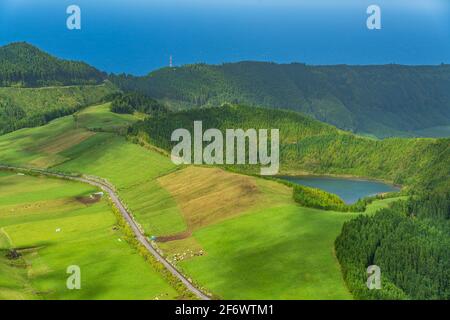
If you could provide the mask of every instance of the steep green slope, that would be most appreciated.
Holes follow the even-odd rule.
[[[249,62],[219,65],[190,65],[178,68],[166,68],[151,73],[144,77],[120,76],[112,77],[112,81],[125,90],[137,90],[164,101],[175,109],[205,106],[217,106],[224,102],[297,110],[309,114],[322,121],[335,125],[340,128],[361,133],[368,133],[383,137],[397,135],[416,135],[413,131],[438,126],[446,126],[450,124],[450,66],[406,66],[394,65],[372,66],[308,66],[301,64],[280,65],[271,63]]]
[[[0,86],[9,86],[32,87],[63,85],[99,84],[106,78],[105,74],[90,66],[82,62],[68,61],[59,59],[52,56],[27,43],[21,42],[7,45],[0,48]]]
[[[108,82],[104,84],[89,86],[46,87],[42,88],[28,88],[0,87],[0,134],[2,134],[26,127],[32,127],[42,125],[53,119],[73,113],[82,108],[102,101],[115,92],[116,88]]]
[[[354,135],[305,117],[295,112],[240,106],[225,105],[219,108],[194,109],[148,119],[135,125],[129,132],[137,136],[146,136],[151,143],[170,151],[174,143],[170,142],[171,134],[177,128],[186,128],[192,132],[194,121],[203,120],[203,131],[213,127],[222,130],[239,128],[272,129],[280,129],[281,158],[280,163],[282,173],[298,173],[304,171],[320,174],[332,174],[351,175],[389,180],[395,183],[422,188],[449,188],[450,165],[450,139],[409,139],[395,138],[383,140],[375,140]],[[236,169],[255,172],[255,168],[244,167]]]

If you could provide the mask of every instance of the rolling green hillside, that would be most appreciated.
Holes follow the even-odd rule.
[[[107,179],[115,185],[119,194],[148,236],[154,235],[162,239],[157,244],[167,258],[203,288],[221,298],[236,299],[348,299],[352,298],[340,273],[340,268],[334,253],[334,242],[344,223],[361,214],[318,210],[300,206],[294,202],[291,189],[282,184],[254,177],[232,173],[216,168],[189,167],[177,168],[153,146],[143,142],[141,147],[116,134],[139,120],[135,116],[109,113],[110,104],[86,108],[75,115],[58,119],[43,127],[20,130],[0,137],[0,163],[46,168],[58,171],[96,175]],[[386,142],[357,137],[293,112],[234,106],[176,113],[166,118],[153,118],[137,124],[131,131],[142,135],[150,132],[151,142],[158,142],[172,127],[189,126],[195,118],[218,128],[280,126],[283,144],[290,145],[298,139],[319,139],[327,137],[349,136],[347,146],[352,151],[353,142],[361,140],[373,152],[371,160],[377,159],[377,153],[382,151]],[[436,147],[444,142],[430,139],[420,140],[429,157],[433,157]],[[370,214],[393,203],[396,198],[372,202],[365,212]],[[417,140],[394,139],[397,148],[417,148]],[[445,166],[446,152],[432,161],[442,165],[440,174],[445,176],[449,167]],[[424,164],[423,170],[436,170],[428,159]],[[335,150],[324,150],[326,156],[331,156]],[[364,273],[366,265],[356,270],[358,274]],[[298,172],[293,160],[289,169]],[[412,161],[403,165],[413,165],[418,162]]]
[[[87,86],[48,87],[38,88],[30,88],[0,87],[0,134],[2,134],[26,127],[32,127],[42,125],[53,119],[73,113],[82,108],[102,101],[116,91],[115,87],[109,83],[99,85]]]
[[[90,66],[82,62],[68,61],[59,59],[52,56],[27,43],[21,42],[7,45],[0,48],[0,86],[37,87],[47,86],[100,84],[106,78],[105,74]]]
[[[175,143],[170,142],[171,133],[177,128],[185,128],[193,132],[193,121],[203,120],[203,129],[216,128],[223,130],[230,128],[280,129],[281,156],[280,163],[282,172],[295,174],[306,172],[321,174],[329,174],[350,175],[388,180],[396,183],[423,189],[448,188],[450,172],[450,139],[412,139],[396,138],[377,140],[358,136],[308,118],[296,112],[231,105],[225,105],[219,108],[194,109],[151,118],[136,124],[129,132],[133,135],[146,137],[149,142],[169,151]],[[255,168],[235,168],[249,172],[256,172]]]
[[[175,109],[220,105],[224,102],[266,107],[290,109],[303,112],[323,121],[354,132],[371,134],[381,137],[403,135],[419,135],[413,131],[439,126],[449,126],[450,119],[450,66],[408,66],[394,65],[372,66],[309,66],[302,64],[279,65],[271,63],[249,62],[218,65],[190,65],[178,68],[166,68],[151,73],[146,77],[115,76],[110,79],[124,90],[139,91],[165,102]]]
[[[73,116],[69,116],[57,119],[42,127],[24,129],[0,136],[0,163],[50,169],[72,173],[80,173],[92,175],[107,179],[116,186],[122,198],[132,211],[149,235],[153,233],[160,234],[182,231],[186,226],[169,194],[161,188],[155,179],[176,169],[169,158],[158,153],[127,141],[124,137],[117,134],[121,132],[138,119],[131,115],[121,115],[109,112],[110,104],[105,104],[85,109]]]
[[[147,145],[141,146],[134,144],[115,133],[139,120],[130,115],[118,115],[108,111],[110,104],[85,109],[74,116],[63,117],[39,128],[23,129],[0,137],[0,163],[45,168],[52,170],[93,175],[105,178],[115,185],[120,196],[148,236],[166,237],[165,241],[156,243],[166,256],[206,291],[223,298],[324,299],[351,299],[340,272],[339,265],[333,253],[334,241],[343,223],[356,215],[352,213],[327,212],[298,206],[292,198],[292,190],[279,183],[231,173],[215,168],[190,167],[183,170],[174,166],[168,157],[154,151],[155,147]],[[271,232],[267,233],[267,225],[279,225]],[[277,282],[272,281],[275,274],[279,278]],[[245,282],[241,279],[245,269]],[[181,261],[174,257],[185,256]],[[382,201],[375,204],[383,206]]]
[[[95,187],[73,182],[41,177],[22,176],[9,172],[0,171],[0,192],[0,300],[7,299],[151,299],[160,298],[173,299],[179,296],[175,289],[128,243],[124,231],[118,225],[109,203],[106,199],[91,200],[90,195],[98,191]],[[70,265],[79,265],[81,272],[81,290],[68,290],[65,284],[69,275],[65,272]],[[14,258],[8,257],[12,250],[18,254]]]
[[[66,61],[54,57],[29,44],[21,42],[0,47],[0,134],[13,131],[21,128],[42,125],[53,119],[73,113],[83,107],[101,102],[116,90],[111,83],[103,83],[107,75],[82,62]]]

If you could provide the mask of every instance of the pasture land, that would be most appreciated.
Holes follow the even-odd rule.
[[[178,294],[144,258],[124,240],[124,235],[116,223],[116,219],[107,200],[102,199],[95,203],[88,204],[82,200],[98,190],[94,187],[78,183],[55,179],[2,173],[0,177],[0,260],[0,299],[175,299]],[[67,266],[78,265],[81,269],[81,290],[68,290],[66,286],[67,274]],[[5,256],[12,248],[21,254],[18,259],[11,259]]]
[[[138,119],[134,116],[112,114],[107,104],[86,109],[73,116],[58,119],[43,127],[22,130],[0,137],[0,162],[24,166],[32,166],[38,163],[51,170],[95,175],[106,179],[115,185],[120,196],[148,235],[158,236],[162,241],[157,243],[167,257],[197,283],[222,298],[242,299],[350,299],[351,295],[345,286],[334,251],[334,240],[340,232],[343,223],[357,214],[330,212],[300,207],[292,200],[292,190],[276,182],[230,173],[217,168],[191,167],[182,168],[174,166],[168,157],[149,148],[135,144],[116,134]],[[384,200],[368,206],[368,214],[391,201]]]

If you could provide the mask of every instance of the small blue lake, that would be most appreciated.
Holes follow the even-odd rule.
[[[352,204],[356,202],[360,199],[369,196],[373,196],[381,193],[399,191],[399,188],[386,183],[374,181],[355,179],[318,176],[306,176],[290,177],[284,176],[278,178],[297,184],[323,190],[337,195],[348,204]]]

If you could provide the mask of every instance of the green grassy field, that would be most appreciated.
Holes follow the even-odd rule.
[[[334,241],[339,234],[343,223],[357,215],[356,213],[345,213],[303,208],[293,203],[291,199],[284,198],[283,204],[257,209],[240,216],[199,230],[193,233],[193,237],[206,253],[206,255],[179,262],[180,267],[193,277],[200,284],[224,299],[352,299],[351,295],[347,289],[340,273],[340,267],[334,255]],[[367,213],[371,213],[389,204],[394,199],[388,199],[375,202],[368,206]]]
[[[181,266],[200,283],[225,299],[350,299],[351,295],[346,288],[340,273],[339,265],[334,257],[332,245],[341,228],[341,224],[353,215],[301,208],[294,204],[262,210],[200,230],[194,234],[195,239],[202,245],[207,255],[182,262]]]
[[[305,299],[350,299],[352,295],[348,292],[341,275],[339,265],[334,255],[334,240],[339,233],[343,223],[355,215],[303,208],[294,203],[290,192],[285,185],[252,177],[236,175],[217,169],[204,169],[192,167],[180,171],[171,162],[169,158],[149,148],[133,144],[115,133],[136,121],[137,117],[112,114],[108,110],[108,104],[87,109],[75,115],[59,119],[43,127],[23,130],[0,137],[0,163],[45,167],[53,170],[94,175],[107,179],[116,186],[119,194],[148,235],[166,236],[191,231],[182,239],[157,244],[171,258],[185,254],[185,258],[175,262],[196,282],[219,297],[234,299],[244,298]],[[392,200],[372,203],[367,210],[371,212]],[[245,203],[242,209],[231,207],[237,203]],[[196,256],[193,252],[202,252],[201,256]]]
[[[87,141],[64,152],[65,155],[75,159],[55,167],[55,169],[70,172],[80,172],[105,178],[116,186],[121,196],[125,201],[141,225],[150,233],[162,234],[183,229],[185,225],[174,203],[168,193],[160,187],[155,178],[174,169],[174,165],[168,159],[157,153],[148,151],[141,147],[128,142],[124,138],[113,136],[104,140],[93,148],[89,147],[91,141]]]
[[[97,190],[90,186],[77,183],[54,179],[24,176],[2,173],[0,177],[1,192],[0,197],[0,299],[152,299],[157,298],[174,299],[178,294],[123,238],[122,230],[115,228],[116,220],[106,199],[88,205],[77,199],[91,194]],[[66,270],[69,265],[78,265],[81,269],[81,290],[67,290],[66,285],[67,276]],[[21,253],[20,259],[12,260],[5,257],[7,250],[13,248]]]
[[[0,137],[0,162],[4,163],[35,167],[51,168],[57,170],[75,173],[82,173],[106,178],[116,186],[121,196],[132,210],[138,220],[149,234],[162,234],[185,229],[185,224],[176,207],[175,203],[167,192],[160,187],[155,178],[175,169],[171,161],[166,157],[129,142],[124,138],[108,131],[119,131],[138,119],[129,115],[119,115],[110,113],[108,104],[85,109],[74,117],[70,116],[58,119],[45,126],[37,128],[20,130]],[[91,128],[102,128],[102,132],[91,132]],[[156,208],[161,209],[156,216],[154,213]],[[59,148],[48,148],[57,144]]]

